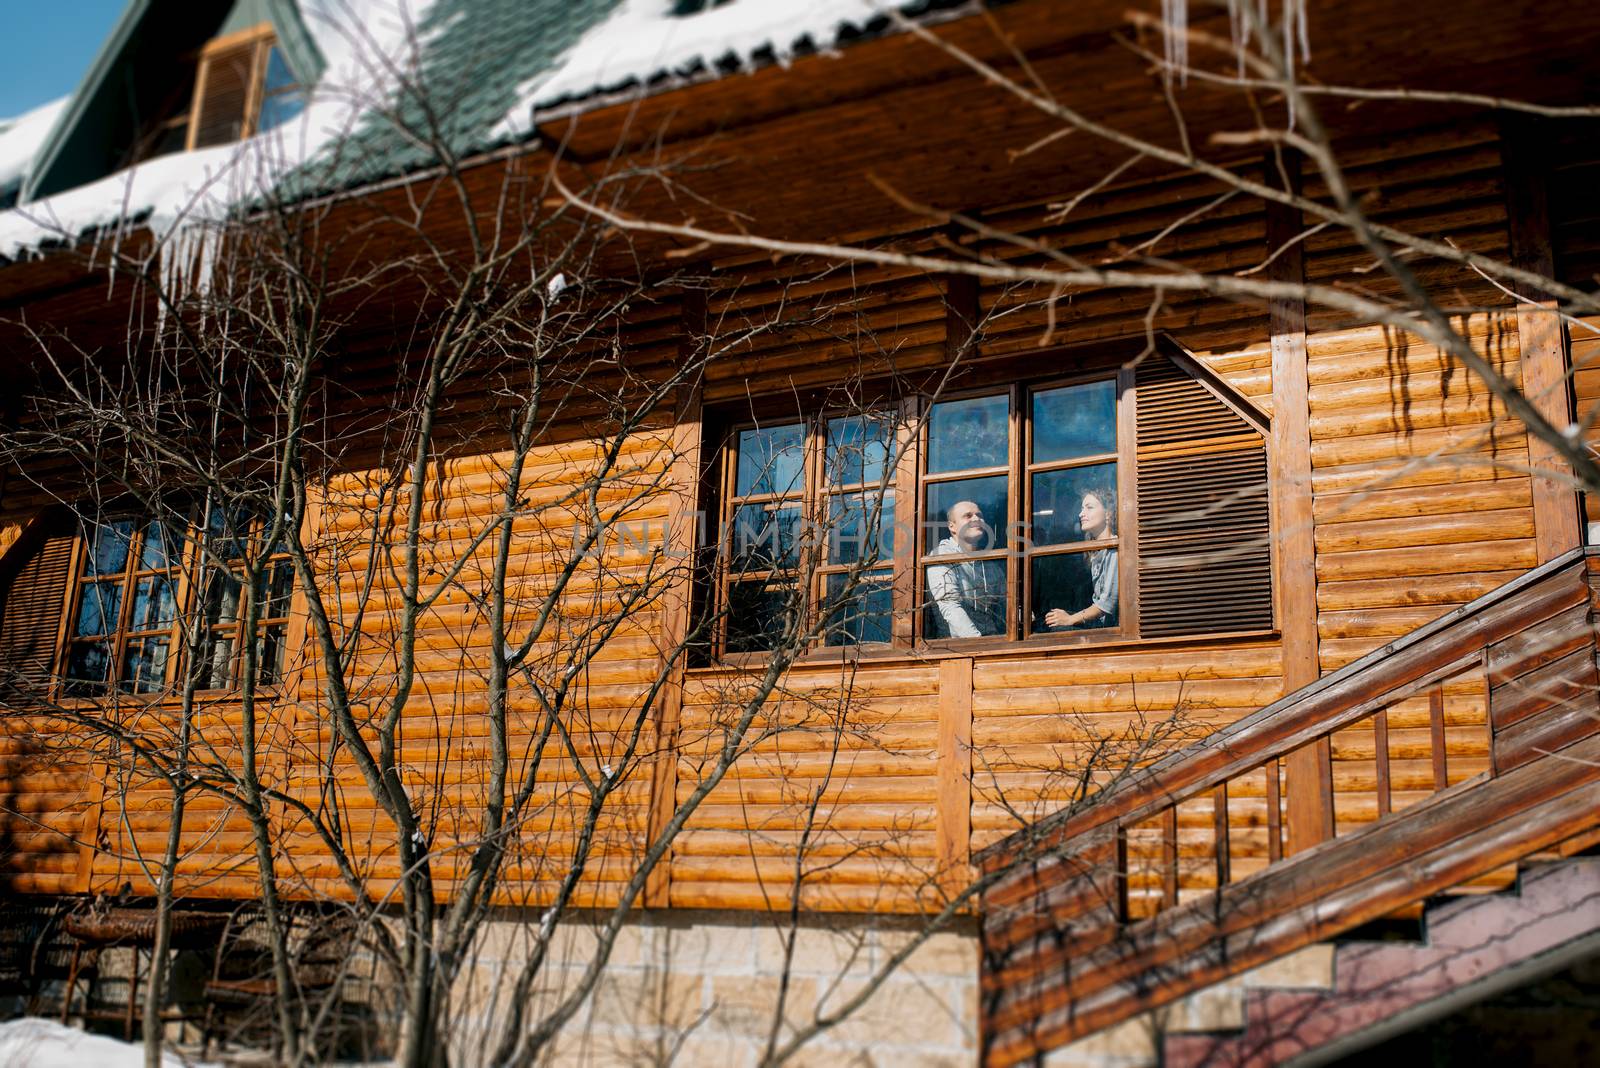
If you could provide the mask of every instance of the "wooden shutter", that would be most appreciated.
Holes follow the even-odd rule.
[[[1151,637],[1269,629],[1273,626],[1271,549],[1266,442],[1261,432],[1207,386],[1166,356],[1151,356],[1135,373],[1138,519],[1137,551],[1139,623],[1141,635]]]
[[[55,667],[58,631],[65,600],[75,540],[70,534],[53,534],[42,539],[19,569],[5,595],[3,608],[0,612],[0,692],[41,692],[48,686]]]
[[[255,78],[254,73],[258,43],[253,39],[240,44],[214,50],[203,57],[198,77],[190,148],[200,148],[239,141],[247,132],[248,118]]]

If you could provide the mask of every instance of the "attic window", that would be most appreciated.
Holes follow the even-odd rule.
[[[193,149],[234,142],[275,127],[293,118],[305,107],[305,87],[299,84],[288,66],[269,25],[263,25],[213,40],[202,51],[198,66],[193,102],[188,119],[188,148]]]

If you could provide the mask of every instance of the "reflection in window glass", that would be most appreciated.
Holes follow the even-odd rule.
[[[258,663],[257,681],[261,686],[273,685],[282,678],[286,628],[281,624],[263,627],[259,634],[256,652]]]
[[[84,587],[74,630],[76,636],[101,636],[110,634],[115,630],[120,612],[122,589],[121,582],[102,582],[90,583]]]
[[[126,565],[134,524],[131,520],[120,520],[115,522],[99,524],[95,527],[91,549],[87,565],[89,573],[95,575],[121,574]]]
[[[138,693],[157,693],[164,687],[168,649],[168,640],[152,638],[130,643],[124,654],[121,683],[122,688]]]
[[[69,654],[67,668],[67,692],[77,695],[86,695],[104,692],[109,673],[110,659],[108,647],[103,643],[73,644]]]
[[[795,566],[798,556],[797,545],[802,519],[802,511],[799,504],[783,506],[760,504],[739,506],[735,513],[731,538],[731,566],[736,571],[757,571]]]
[[[826,585],[826,603],[829,619],[826,644],[833,646],[873,643],[888,643],[891,639],[892,588],[888,572],[878,572],[861,576],[848,597],[845,593],[848,574],[829,574]]]
[[[839,494],[831,497],[828,533],[829,541],[828,563],[841,565],[865,562],[888,561],[894,554],[894,521],[895,499],[893,493],[875,491],[862,494]]]
[[[1111,380],[1100,381],[1035,392],[1032,399],[1032,462],[1039,463],[1112,453],[1116,450],[1115,383]]]
[[[1099,464],[1035,473],[1031,479],[1030,537],[1033,545],[1045,546],[1116,537],[1116,464]]]
[[[739,432],[735,496],[799,493],[803,487],[803,426],[799,424],[751,429]]]
[[[1009,463],[1009,398],[1007,394],[937,403],[931,407],[928,423],[928,472],[933,473],[1002,466]]]
[[[1032,608],[1031,631],[1038,632],[1090,629],[1117,626],[1119,613],[1118,578],[1118,554],[1116,549],[1086,551],[1034,557],[1032,561]]]
[[[145,525],[144,538],[139,566],[141,570],[158,570],[165,569],[178,563],[178,555],[183,539],[181,532],[175,531],[164,523],[152,520]]]
[[[727,650],[736,653],[765,651],[775,648],[783,633],[794,601],[795,591],[793,586],[758,581],[733,583],[729,586],[727,632]]]
[[[1006,537],[1009,478],[1006,474],[928,484],[926,493],[924,539],[927,553],[981,552],[1006,547]]]
[[[1005,561],[1000,559],[958,561],[925,567],[926,631],[931,638],[965,638],[1005,634],[1009,604]]]
[[[833,487],[862,484],[879,485],[883,482],[892,448],[894,427],[887,415],[841,417],[829,420],[827,430],[827,463],[829,482]]]
[[[176,617],[175,597],[172,583],[164,576],[158,575],[139,578],[135,591],[130,629],[137,631],[153,629],[173,621]]]

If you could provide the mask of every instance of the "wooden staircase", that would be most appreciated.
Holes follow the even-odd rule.
[[[1299,949],[1393,913],[1592,831],[1600,822],[1600,707],[1596,687],[1596,611],[1600,556],[1576,549],[1167,758],[1081,807],[1017,833],[977,858],[987,873],[1003,872],[984,895],[982,986],[983,1057],[987,1065],[1014,1065]],[[1324,780],[1331,779],[1326,740],[1355,728],[1372,731],[1377,817],[1353,827],[1328,827],[1325,841],[1291,856],[1286,849],[1285,759],[1299,750],[1320,753]],[[1388,719],[1421,703],[1428,709],[1432,791],[1395,790]],[[1482,694],[1488,767],[1452,782],[1447,763],[1448,707],[1472,692]],[[1213,829],[1201,847],[1192,833],[1195,811],[1206,812]],[[1229,820],[1230,801],[1249,818]]]
[[[1321,1064],[1352,1051],[1351,1046],[1378,1041],[1496,993],[1553,973],[1600,950],[1600,859],[1588,857],[1535,865],[1522,874],[1516,891],[1456,898],[1430,907],[1425,914],[1425,935],[1421,942],[1347,942],[1336,947],[1333,957],[1333,985],[1324,991],[1259,987],[1244,992],[1243,1027],[1226,1034],[1168,1034],[1160,1063],[1166,1068],[1265,1068],[1313,1059]]]

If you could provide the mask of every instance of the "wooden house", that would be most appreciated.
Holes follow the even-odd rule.
[[[318,415],[341,433],[291,516],[306,547],[331,555],[322,594],[354,632],[380,641],[345,664],[371,710],[394,698],[403,752],[384,756],[419,798],[415,842],[363,790],[363,766],[340,740],[310,609],[288,554],[259,541],[272,516],[149,523],[134,484],[84,485],[127,441],[87,450],[39,398],[82,369],[142,366],[167,320],[149,280],[105,265],[184,235],[154,215],[74,209],[130,162],[160,163],[291,121],[329,61],[295,3],[241,0],[212,26],[168,3],[136,1],[18,185],[0,286],[9,462],[0,491],[0,678],[9,686],[0,779],[0,871],[13,899],[144,893],[171,826],[171,782],[98,746],[65,745],[102,711],[128,732],[177,708],[176,682],[188,677],[212,758],[225,764],[258,731],[287,897],[347,899],[342,861],[301,819],[335,782],[349,799],[339,834],[376,900],[402,882],[425,838],[440,901],[462,891],[487,791],[489,687],[511,695],[511,745],[557,747],[528,849],[506,868],[492,907],[608,909],[637,895],[638,927],[714,933],[753,948],[669,966],[737,1057],[761,1034],[717,1015],[742,971],[768,982],[759,931],[794,905],[821,932],[908,931],[981,879],[941,941],[961,964],[899,988],[911,1009],[878,1011],[849,1041],[893,1059],[1092,1062],[1113,1030],[1255,975],[1232,1025],[1171,1026],[1143,1054],[1172,1063],[1269,1063],[1365,1044],[1592,952],[1597,761],[1594,492],[1581,467],[1600,394],[1598,277],[1595,9],[1519,2],[1309,4],[1292,68],[1316,114],[1286,117],[1284,93],[1224,47],[1250,38],[1234,6],[1188,10],[1190,75],[1173,74],[1156,5],[1022,0],[990,6],[802,4],[435,1],[420,21],[418,80],[439,104],[433,147],[361,118],[340,136],[328,170],[284,177],[289,208],[353,275],[437,242],[453,255],[471,241],[442,200],[475,197],[472,218],[587,203],[614,214],[576,274],[539,275],[536,297],[555,309],[615,280],[631,295],[567,350],[583,362],[560,412],[511,461],[501,433],[523,387],[486,364],[455,382],[437,446],[423,453],[411,556],[370,518],[401,464],[384,431],[436,357],[441,293],[405,281],[332,304]],[[587,516],[569,502],[592,487],[627,503],[610,518],[620,565],[572,585],[562,604],[587,647],[561,693],[581,719],[552,741],[517,676],[525,661],[466,578],[417,612],[407,573],[445,574],[505,518],[520,590],[553,581]],[[181,815],[179,884],[185,902],[253,900],[263,863],[239,808],[198,794]],[[811,621],[728,774],[707,785],[741,697],[803,624]],[[205,531],[263,562],[258,592],[219,592],[184,571]],[[1433,941],[1369,956],[1364,983],[1338,935],[1436,909]],[[1315,950],[1340,970],[1316,992],[1274,990],[1270,967]],[[692,367],[621,433],[616,398]],[[671,580],[629,607],[624,578],[665,559]],[[575,890],[561,888],[581,825],[601,841]],[[856,540],[811,551],[793,530],[818,517]],[[597,177],[671,173],[602,201]],[[759,545],[730,550],[709,534],[749,524]],[[599,821],[584,808],[621,768]],[[514,466],[526,493],[498,496]],[[186,613],[205,632],[186,654]]]

